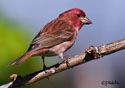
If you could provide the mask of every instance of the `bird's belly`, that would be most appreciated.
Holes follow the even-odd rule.
[[[48,49],[49,50],[38,54],[36,55],[41,56],[49,56],[47,57],[51,56],[55,56],[61,54],[59,53],[63,53],[69,49],[73,44],[69,41],[62,43],[53,47]]]
[[[49,49],[49,51],[55,53],[53,54],[60,55],[58,54],[63,53],[69,49],[72,45],[73,44],[69,41],[62,43],[53,47]]]

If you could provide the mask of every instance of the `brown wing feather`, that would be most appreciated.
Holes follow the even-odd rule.
[[[60,20],[55,20],[46,25],[40,33],[35,37],[31,43],[30,47],[29,47],[28,51],[37,47],[38,49],[38,47],[41,48],[47,48],[52,47],[66,41],[69,41],[73,39],[75,32],[75,31],[72,26],[65,22],[66,21]]]

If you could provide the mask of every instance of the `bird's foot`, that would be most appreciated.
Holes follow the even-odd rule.
[[[69,60],[72,58],[69,56],[65,56],[63,57],[67,59],[66,62],[68,69],[70,67]]]
[[[45,64],[43,66],[43,72],[44,70],[46,74],[47,73],[46,69],[47,71],[47,68]],[[46,78],[49,80],[49,77]]]

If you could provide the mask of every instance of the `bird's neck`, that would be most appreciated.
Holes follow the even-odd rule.
[[[84,25],[82,24],[80,19],[73,19],[69,21],[69,24],[72,25],[75,30],[76,30],[76,31],[78,35],[78,31],[82,28],[81,27]]]

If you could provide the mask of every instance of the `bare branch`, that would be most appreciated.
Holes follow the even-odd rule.
[[[67,60],[62,62],[63,63],[58,63],[54,65],[47,68],[48,69],[44,71],[44,70],[37,71],[23,77],[20,76],[16,74],[11,75],[10,78],[13,81],[9,83],[2,86],[0,86],[0,88],[19,88],[19,87],[33,83],[42,79],[50,76],[60,72],[64,70],[66,70],[77,65],[87,62],[91,60],[97,59],[106,55],[116,52],[120,50],[125,49],[125,39],[121,39],[121,40],[111,43],[103,45],[104,46],[93,47],[95,46],[90,46],[89,49],[87,49],[84,53],[74,56]]]

